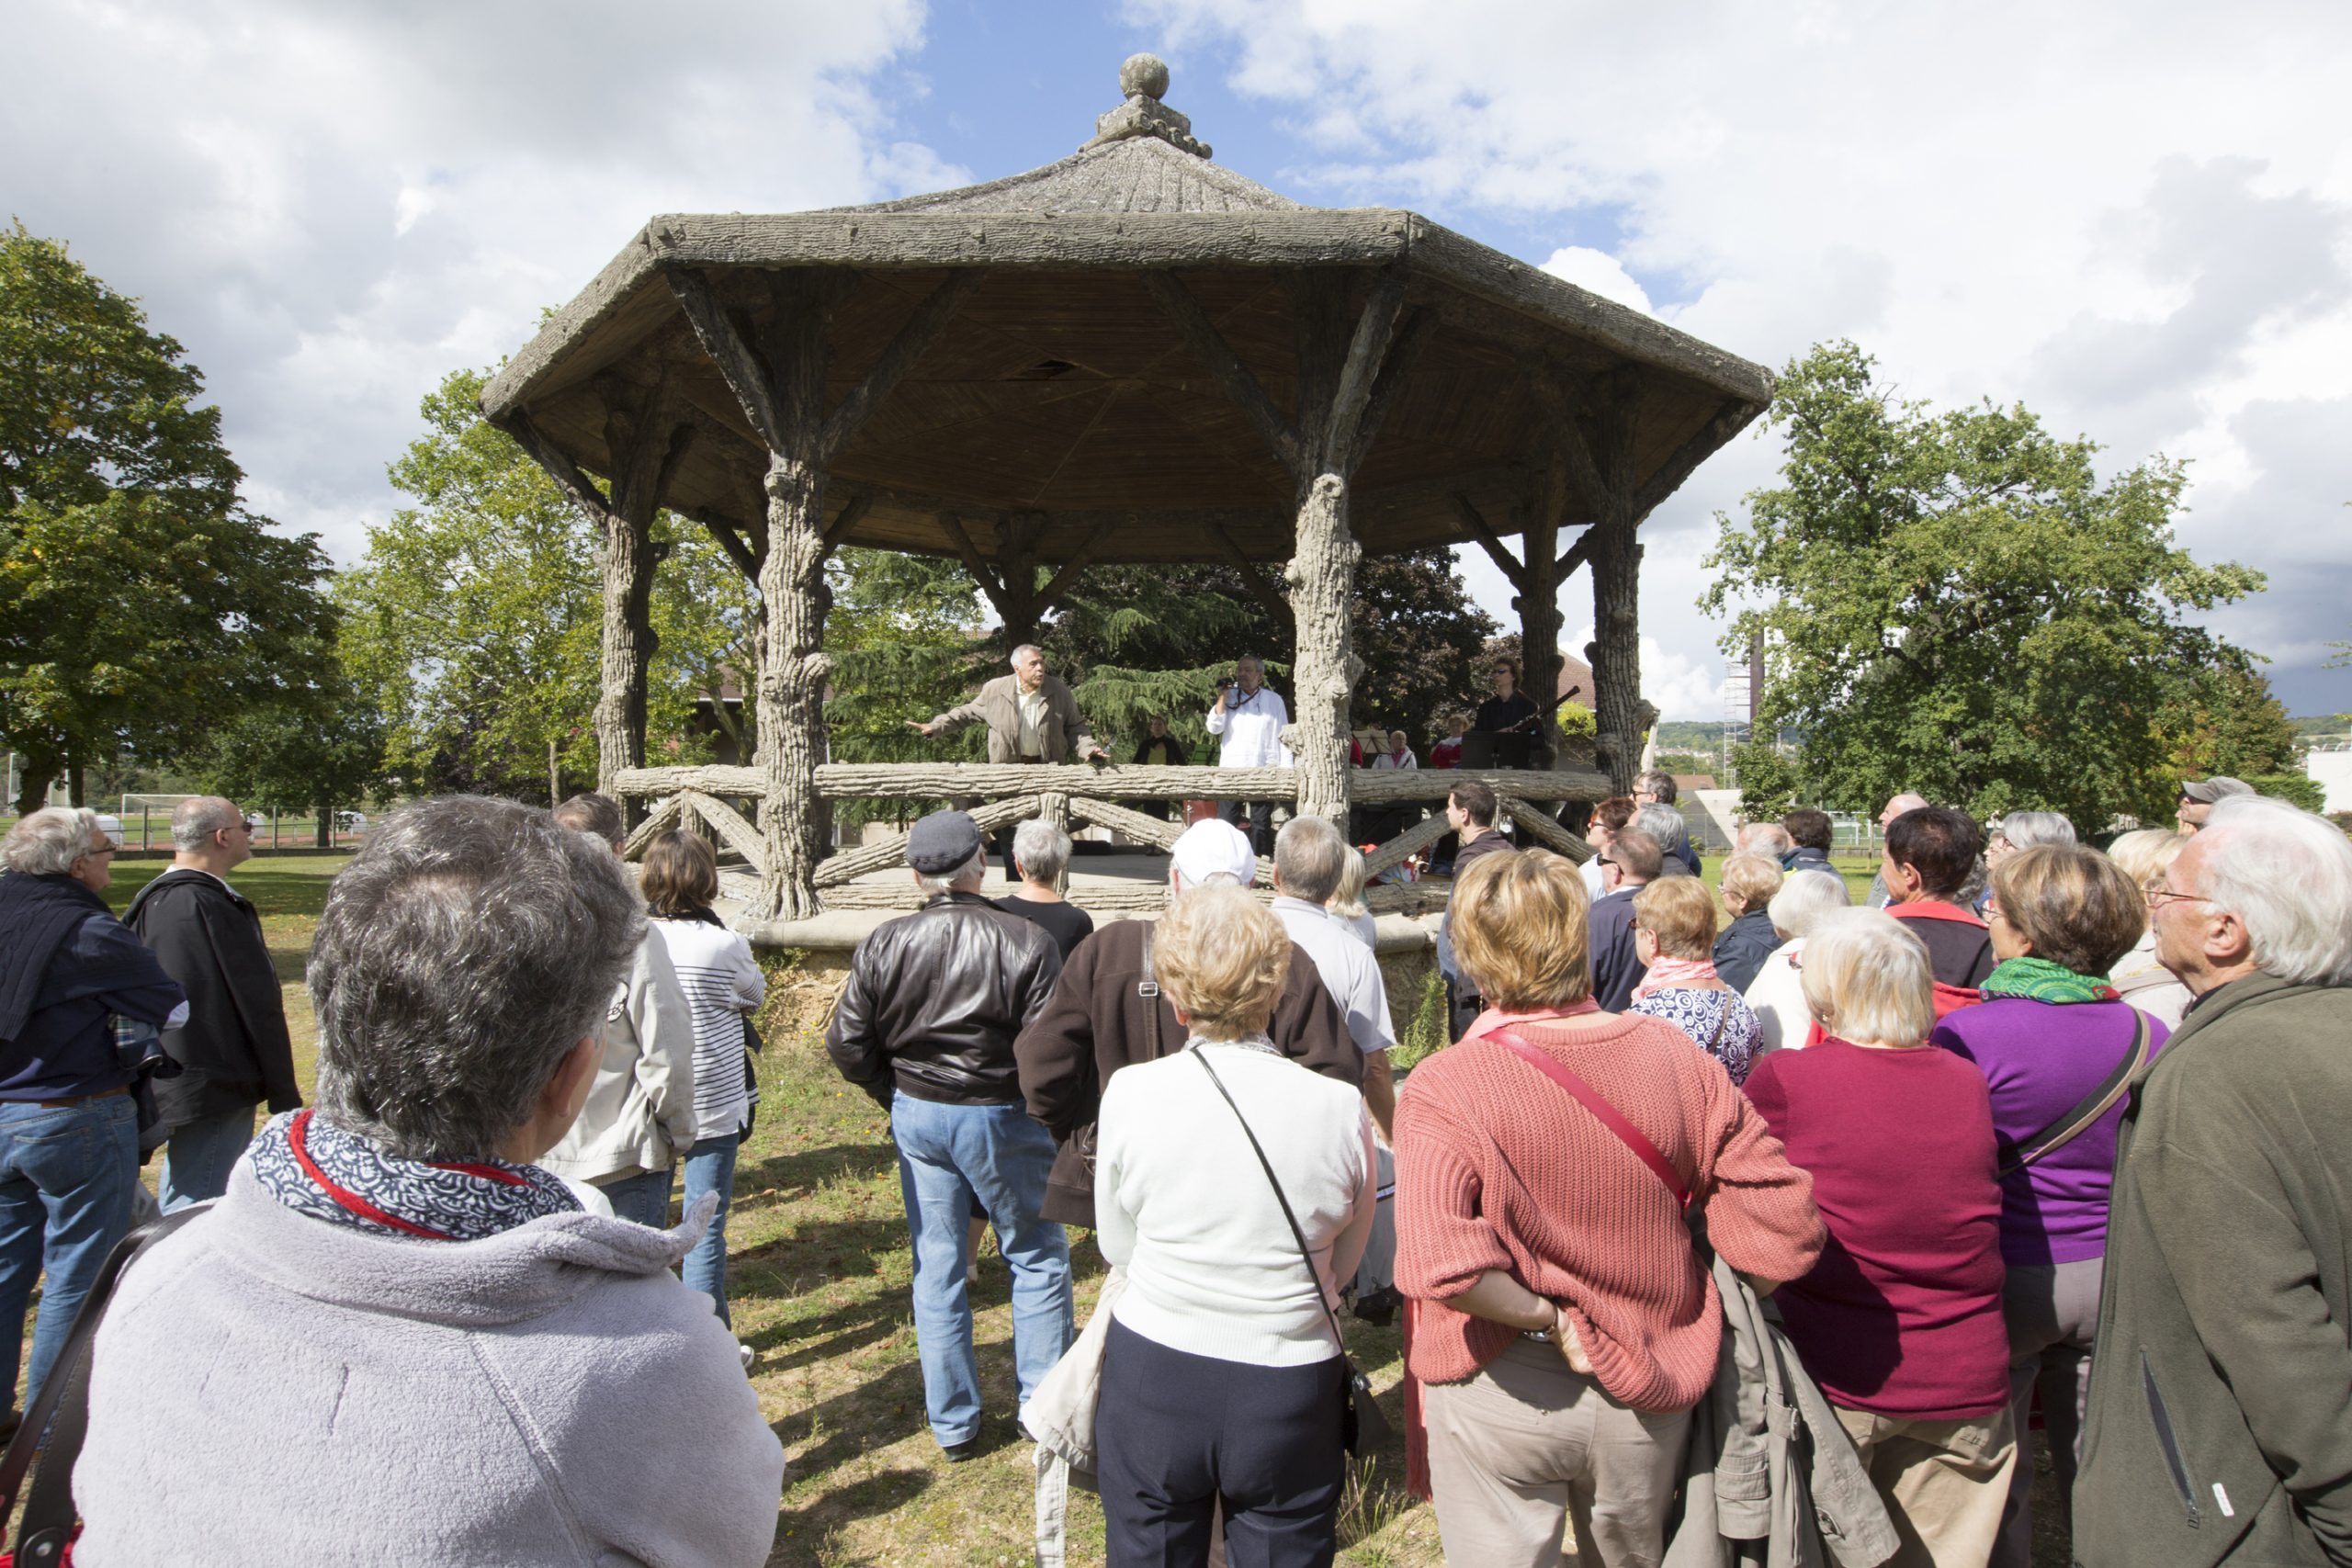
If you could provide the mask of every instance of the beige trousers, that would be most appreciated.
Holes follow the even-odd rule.
[[[1899,1551],[1881,1568],[1984,1568],[1998,1536],[2018,1454],[2012,1415],[2006,1407],[1996,1415],[1965,1420],[1911,1420],[1838,1407],[1838,1416],[1858,1450],[1871,1480],[1889,1510],[1900,1540]]]
[[[1448,1568],[1558,1568],[1565,1525],[1574,1524],[1577,1568],[1655,1568],[1663,1556],[1663,1528],[1681,1460],[1690,1414],[1642,1415],[1612,1401],[1592,1378],[1573,1373],[1552,1345],[1520,1339],[1469,1381],[1423,1387],[1434,1504]]]

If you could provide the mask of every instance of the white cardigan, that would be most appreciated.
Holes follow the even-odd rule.
[[[1339,1282],[1354,1276],[1374,1221],[1376,1169],[1372,1124],[1359,1090],[1277,1055],[1232,1043],[1207,1043],[1205,1055],[1272,1161],[1315,1259],[1313,1280],[1241,1125],[1193,1055],[1204,1046],[1120,1069],[1103,1090],[1099,1115],[1095,1200],[1099,1246],[1107,1261],[1126,1267],[1127,1285],[1112,1310],[1115,1320],[1135,1333],[1185,1353],[1262,1366],[1313,1365],[1341,1353],[1315,1291],[1337,1305]]]

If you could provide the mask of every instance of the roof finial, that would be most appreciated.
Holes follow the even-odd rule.
[[[1166,62],[1150,53],[1136,53],[1124,62],[1118,77],[1125,100],[1119,107],[1097,118],[1096,134],[1080,151],[1137,136],[1154,137],[1206,160],[1213,154],[1209,145],[1192,137],[1189,118],[1161,103],[1169,86],[1170,75]]]

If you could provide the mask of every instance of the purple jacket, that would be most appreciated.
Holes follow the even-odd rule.
[[[1994,998],[1947,1015],[1929,1039],[1976,1064],[1987,1080],[2000,1161],[2006,1167],[2019,1146],[2053,1124],[2104,1080],[2132,1044],[2137,1013],[2125,1002],[2053,1004],[2018,998]],[[2120,1098],[2106,1115],[2064,1145],[2002,1181],[2001,1251],[2012,1265],[2052,1264],[2100,1258],[2104,1251],[2116,1138],[2125,1102]],[[2167,1032],[2163,1023],[2150,1020],[2151,1034],[2161,1050]]]

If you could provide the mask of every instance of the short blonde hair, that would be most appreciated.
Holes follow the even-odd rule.
[[[1633,899],[1635,926],[1656,936],[1661,955],[1679,959],[1702,959],[1711,955],[1718,924],[1714,903],[1702,884],[1693,876],[1664,877],[1639,889]]]
[[[1881,910],[1849,909],[1824,914],[1812,928],[1802,953],[1800,975],[1807,1007],[1827,1033],[1850,1041],[1907,1046],[1921,1043],[1935,1024],[1932,970],[1925,944],[1898,920]]]
[[[2136,886],[2143,887],[2165,872],[2190,840],[2190,835],[2174,829],[2144,829],[2120,834],[2109,846],[2106,853],[2123,870]]]
[[[1193,1033],[1208,1039],[1229,1040],[1264,1032],[1289,970],[1292,943],[1278,919],[1242,888],[1221,885],[1185,890],[1173,898],[1157,923],[1153,938],[1153,966],[1156,977]]]
[[[1570,1005],[1590,996],[1592,981],[1589,952],[1589,897],[1575,865],[1548,851],[1532,850],[1480,856],[1456,881],[1450,902],[1449,936],[1460,966],[1489,1007],[1521,1012]]]
[[[1730,898],[1738,897],[1742,914],[1765,908],[1781,886],[1785,875],[1776,860],[1760,852],[1742,852],[1726,858],[1721,873],[1721,891],[1728,908]]]
[[[2114,861],[2094,850],[2073,845],[2049,845],[2022,850],[2005,857],[1994,869],[1991,880],[1994,901],[2005,921],[2031,943],[2032,954],[2086,976],[2102,976],[2136,943],[2147,926],[2146,902],[2141,886]]]
[[[1366,860],[1362,852],[1351,846],[1343,857],[1340,886],[1325,905],[1332,913],[1351,919],[1370,913],[1365,896],[1367,883]]]

